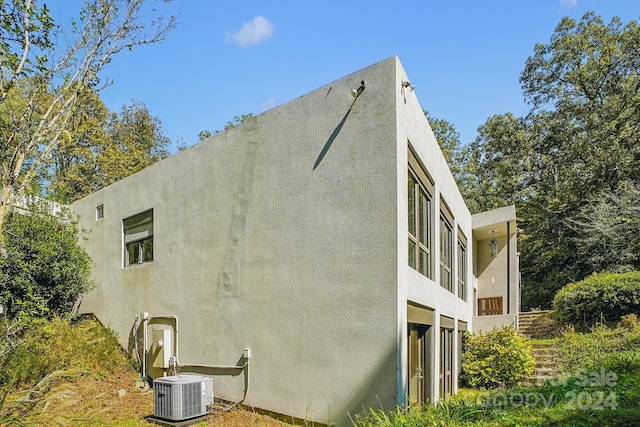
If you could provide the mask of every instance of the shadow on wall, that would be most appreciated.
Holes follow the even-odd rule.
[[[322,161],[325,156],[336,138],[341,131],[348,117],[349,116],[356,101],[362,92],[359,87],[357,94],[355,98],[349,107],[346,113],[342,119],[336,127],[326,142],[315,163],[313,167],[313,171],[317,168]],[[361,87],[364,87],[364,82],[363,80]],[[329,91],[332,89],[330,87]]]
[[[369,408],[378,409],[382,409],[388,411],[395,409],[398,401],[396,394],[398,389],[397,378],[397,354],[396,347],[392,345],[382,356],[379,360],[378,365],[371,371],[366,380],[362,381],[352,399],[341,407],[337,412],[328,415],[338,415],[337,419],[330,416],[331,425],[342,426],[348,426],[353,424],[357,416],[369,412]]]

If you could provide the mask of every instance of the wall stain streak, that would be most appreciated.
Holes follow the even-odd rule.
[[[251,197],[257,160],[258,139],[256,133],[255,119],[247,122],[243,123],[245,133],[249,138],[239,189],[234,202],[234,210],[229,237],[227,241],[229,245],[223,260],[222,270],[218,285],[218,296],[221,298],[235,298],[240,297],[238,248],[245,229]]]

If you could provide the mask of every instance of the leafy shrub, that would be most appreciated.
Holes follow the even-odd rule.
[[[618,327],[627,329],[631,331],[635,329],[639,326],[638,320],[638,316],[634,313],[631,313],[621,317]]]
[[[558,362],[561,368],[568,370],[573,370],[581,368],[591,368],[608,360],[612,357],[617,357],[618,353],[637,352],[640,348],[640,328],[619,327],[614,329],[601,325],[593,327],[588,333],[568,333],[556,341],[557,348]]]
[[[48,316],[61,315],[71,312],[79,296],[90,290],[93,285],[89,278],[91,261],[89,256],[79,244],[78,239],[79,232],[76,220],[67,211],[63,210],[55,215],[51,214],[51,207],[43,202],[31,203],[27,210],[15,210],[8,218],[4,233],[6,255],[0,262],[0,301],[9,317],[19,316],[20,302],[31,301],[44,301]]]
[[[611,322],[619,321],[621,315],[640,313],[640,271],[624,273],[605,273],[595,274],[579,282],[569,284],[562,288],[555,296],[554,303],[555,316],[560,322],[578,325],[592,325],[600,321]]]
[[[492,388],[513,385],[534,371],[534,361],[531,346],[527,338],[518,334],[514,328],[508,327],[502,329],[495,329],[486,333],[472,334],[467,334],[465,348],[462,358],[462,380],[471,387]]]

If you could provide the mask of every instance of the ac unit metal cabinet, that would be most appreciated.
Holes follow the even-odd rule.
[[[207,406],[213,403],[213,379],[208,377],[196,375],[180,375],[156,378],[153,382],[154,398],[154,416],[165,419],[176,421],[183,420],[200,416],[207,414]]]

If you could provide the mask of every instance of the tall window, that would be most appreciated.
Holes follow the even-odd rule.
[[[431,198],[424,187],[413,173],[410,170],[408,180],[408,193],[409,253],[409,265],[427,277],[431,277],[431,260],[430,227]]]
[[[432,239],[431,235],[432,225],[432,205],[431,201],[433,192],[433,185],[413,153],[409,150],[408,196],[408,261],[410,266],[429,278],[433,278],[432,259]]]
[[[467,291],[466,286],[467,261],[466,242],[466,238],[458,228],[457,268],[457,289],[458,297],[466,301],[467,300],[466,291]]]
[[[441,327],[440,332],[440,371],[439,380],[440,390],[439,397],[443,398],[452,394],[453,390],[453,337],[454,330],[447,327]]]
[[[153,209],[132,216],[123,220],[124,244],[124,263],[125,267],[153,261]]]
[[[447,208],[441,203],[443,205],[440,214],[440,285],[453,293],[453,274],[452,270],[453,262],[453,219]]]

